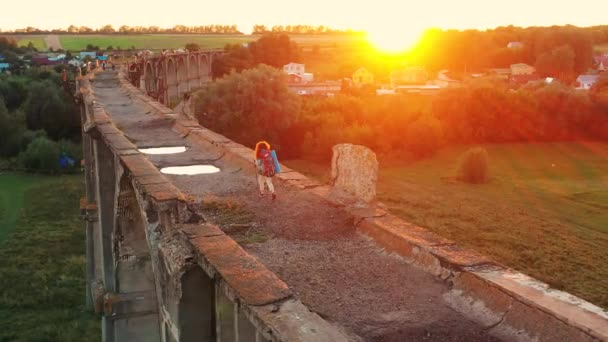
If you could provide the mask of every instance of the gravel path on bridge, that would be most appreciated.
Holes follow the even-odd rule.
[[[390,342],[411,341],[498,341],[487,335],[482,328],[447,306],[441,297],[448,289],[447,284],[391,255],[387,255],[374,244],[356,233],[351,219],[340,209],[321,202],[311,194],[287,187],[276,180],[278,199],[273,202],[268,198],[257,197],[255,178],[238,167],[228,164],[215,153],[201,150],[198,146],[191,146],[186,153],[148,157],[158,167],[173,165],[189,165],[197,163],[212,163],[223,171],[215,174],[190,176],[167,176],[179,189],[207,204],[201,214],[207,219],[216,222],[237,240],[249,240],[243,247],[284,280],[304,304],[327,320],[342,326],[349,332],[357,335],[366,341]],[[171,130],[170,122],[151,115],[148,108],[131,100],[125,92],[119,88],[115,73],[107,71],[98,76],[93,84],[95,92],[119,128],[139,147],[187,145],[187,141]],[[244,220],[241,225],[230,225],[226,217]]]

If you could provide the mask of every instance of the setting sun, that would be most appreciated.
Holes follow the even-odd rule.
[[[422,35],[421,31],[412,29],[401,31],[395,31],[394,28],[375,28],[367,31],[367,38],[370,43],[378,49],[384,52],[395,53],[406,52],[414,47]]]

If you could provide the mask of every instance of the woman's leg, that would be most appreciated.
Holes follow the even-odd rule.
[[[264,177],[266,181],[266,183],[270,192],[273,194],[275,193],[274,187],[272,182],[272,178],[270,177]]]
[[[264,182],[266,177],[263,176],[259,174],[257,174],[257,181],[259,188],[259,194],[262,195],[264,194]]]

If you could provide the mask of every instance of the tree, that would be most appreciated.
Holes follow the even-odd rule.
[[[600,76],[599,78],[590,90],[590,96],[593,101],[598,105],[602,107],[606,111],[608,111],[608,73],[604,72]]]
[[[87,34],[85,33],[91,33],[95,31],[91,28],[86,26],[81,26],[80,28],[79,26],[78,33],[83,33]]]
[[[51,171],[54,171],[58,169],[58,160],[61,152],[57,143],[43,136],[40,136],[34,140],[29,144],[24,152],[20,154],[19,158],[22,165],[28,169]]]
[[[442,135],[441,123],[435,118],[429,115],[426,115],[421,117],[410,125],[408,127],[405,133],[407,147],[415,156],[422,157],[433,155],[440,146]]]
[[[110,24],[102,26],[99,30],[99,32],[104,33],[114,33],[116,32],[112,25],[108,25]]]
[[[291,62],[295,62],[299,60],[297,43],[291,41],[288,35],[286,34],[269,33],[264,35],[256,41],[249,44],[248,46],[253,58],[254,64],[265,64],[279,68],[280,67]]]
[[[544,77],[556,77],[562,80],[572,81],[574,73],[575,62],[576,54],[570,45],[563,45],[562,46],[555,48],[551,51],[540,54],[536,61],[535,66],[539,74]]]
[[[259,66],[239,73],[233,72],[227,76],[211,84],[206,88],[197,93],[196,114],[198,119],[201,124],[228,136],[240,142],[251,146],[262,137],[272,142],[278,141],[281,132],[292,124],[299,110],[299,98],[287,90],[285,73],[266,65]]]
[[[27,127],[32,130],[42,129],[45,130],[51,139],[72,138],[79,136],[80,127],[78,111],[59,86],[49,80],[32,82],[29,88],[29,94],[23,106],[26,117]]]
[[[185,46],[185,48],[187,51],[192,52],[198,51],[200,50],[200,46],[198,44],[194,43],[187,43]]]

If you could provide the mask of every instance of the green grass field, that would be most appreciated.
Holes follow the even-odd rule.
[[[114,35],[69,35],[58,35],[63,49],[75,51],[84,50],[88,44],[96,45],[103,49],[110,47],[127,49],[134,46],[138,49],[148,49],[155,50],[184,48],[187,43],[196,43],[205,49],[222,48],[227,44],[237,44],[250,42],[258,39],[260,35],[182,35],[172,34]],[[342,35],[295,35],[290,38],[306,49],[310,49],[317,44],[322,49],[332,49],[338,47],[350,47],[365,41],[365,37]],[[38,50],[46,50],[45,35],[22,35],[15,37],[20,45],[27,45],[30,40]]]
[[[0,174],[0,246],[5,238],[14,230],[15,224],[22,209],[24,193],[30,188],[37,185],[45,184],[53,178],[42,176],[37,176],[22,174],[8,174]]]
[[[60,41],[64,49],[73,50],[84,50],[88,44],[96,45],[103,49],[111,45],[112,47],[117,48],[127,49],[133,46],[137,49],[149,49],[153,50],[162,49],[171,49],[184,48],[187,43],[198,43],[203,49],[222,48],[227,44],[235,44],[248,42],[254,40],[252,36],[234,35],[162,35],[157,35],[64,35],[60,36]]]
[[[181,35],[159,34],[146,34],[144,35],[64,35],[60,36],[60,41],[64,49],[75,50],[80,50],[85,49],[88,44],[92,44],[104,48],[109,46],[125,48],[129,48],[133,46],[138,49],[149,49],[153,50],[162,49],[172,49],[183,48],[188,43],[198,43],[203,49],[222,48],[227,44],[236,44],[245,43],[256,40],[261,36],[253,35]],[[360,41],[361,37],[339,36],[316,36],[298,35],[291,38],[300,45],[312,47],[314,45],[318,45],[321,47],[333,47],[337,44],[351,44]]]
[[[476,249],[498,261],[548,283],[556,288],[565,290],[608,309],[608,206],[608,143],[552,143],[547,144],[515,144],[486,146],[490,158],[491,182],[481,185],[470,185],[456,181],[457,168],[465,147],[446,148],[432,158],[415,162],[381,162],[378,189],[378,199],[389,207],[390,211],[406,220],[427,228],[468,248]],[[328,166],[298,160],[286,162],[288,166],[324,181],[329,179]]]
[[[44,36],[23,36],[17,41],[17,45],[20,46],[26,46],[31,42],[35,48],[39,50],[39,51],[43,51],[47,50],[47,46],[44,39]]]
[[[3,220],[1,226],[4,231],[4,243],[0,244],[0,341],[100,341],[99,319],[85,309],[85,269],[84,230],[78,215],[78,200],[83,191],[82,176],[41,177],[9,174],[1,174],[0,179],[0,194],[9,200],[0,202]],[[5,230],[13,220],[15,229]]]

